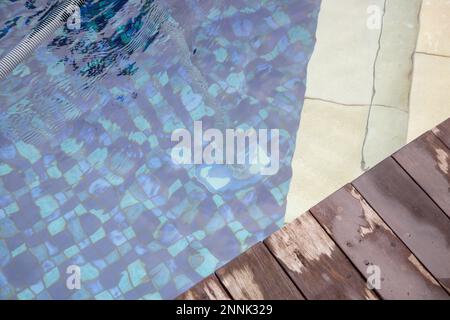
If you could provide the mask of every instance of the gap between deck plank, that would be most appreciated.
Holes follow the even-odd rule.
[[[400,165],[426,193],[442,210],[450,219],[450,151],[432,132],[428,132],[423,135],[403,148],[392,156]]]
[[[450,119],[447,119],[447,120],[433,129],[432,128],[432,132],[450,149]]]
[[[450,285],[450,221],[441,210],[392,158],[388,158],[352,183],[368,203],[403,242],[449,293]]]
[[[231,295],[233,299],[240,300],[304,300],[304,297],[278,263],[272,256],[263,243],[259,243],[216,272],[219,279]]]
[[[269,249],[307,299],[369,299],[378,299],[375,293],[369,290],[365,281],[347,258],[321,227],[310,213],[306,212],[291,223],[267,238],[264,242]]]
[[[367,279],[373,271],[369,268],[378,268],[381,273],[381,286],[377,291],[383,299],[450,299],[446,292],[416,258],[411,252],[383,221],[378,215],[367,203],[352,185],[347,185],[311,209],[311,212],[358,269]]]
[[[220,282],[216,275],[212,273],[212,275],[202,281],[178,297],[177,300],[231,300],[230,296]]]

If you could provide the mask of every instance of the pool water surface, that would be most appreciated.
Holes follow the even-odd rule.
[[[149,299],[174,298],[236,256],[283,225],[287,194],[291,177],[291,163],[304,97],[307,63],[314,47],[316,22],[320,4],[319,0],[254,1],[250,0],[206,1],[182,0],[161,1],[90,0],[80,6],[80,28],[61,27],[0,82],[0,298],[5,299]],[[228,129],[278,130],[279,134],[279,167],[275,173],[266,176],[258,167],[242,164],[175,163],[170,155],[175,144],[171,136],[175,130],[184,129],[194,133],[195,122],[201,122],[204,130],[213,129],[223,133]],[[2,1],[0,5],[0,58],[32,31],[61,2],[47,1]],[[76,288],[70,285],[78,269],[80,278]]]

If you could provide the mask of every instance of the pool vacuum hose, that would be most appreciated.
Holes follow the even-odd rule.
[[[66,0],[52,12],[43,21],[39,23],[37,27],[32,30],[32,32],[23,39],[10,51],[2,58],[0,60],[0,80],[2,80],[10,73],[25,59],[43,42],[52,36],[57,29],[64,25],[67,21],[85,1],[86,0]]]

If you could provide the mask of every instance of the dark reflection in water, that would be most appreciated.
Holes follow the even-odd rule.
[[[167,18],[167,14],[152,0],[147,0],[134,5],[125,0],[101,1],[87,1],[81,10],[82,23],[80,31],[75,31],[56,37],[49,46],[55,48],[69,46],[70,57],[65,58],[70,61],[74,71],[78,70],[83,77],[99,77],[104,74],[115,64],[118,59],[128,59],[135,51],[147,49],[159,33],[161,25]],[[131,64],[118,73],[122,74],[129,74],[136,70]],[[89,35],[93,33],[97,34],[93,40]],[[77,60],[78,55],[82,57],[81,61]]]
[[[152,0],[135,1],[119,0],[107,1],[91,0],[85,2],[81,9],[81,23],[78,31],[63,27],[46,46],[47,56],[41,56],[37,50],[40,60],[58,67],[64,65],[64,75],[58,75],[35,83],[33,92],[27,94],[34,101],[26,100],[17,104],[17,111],[0,117],[0,122],[4,124],[0,129],[7,136],[15,140],[23,140],[27,142],[40,143],[53,139],[66,122],[78,118],[85,112],[98,107],[98,97],[91,98],[92,94],[103,91],[96,84],[106,76],[132,76],[139,69],[133,56],[147,50],[160,33],[162,24],[168,19],[168,11]],[[11,47],[48,16],[62,2],[28,1],[25,5],[26,11],[22,8],[17,10],[20,15],[6,19],[1,35],[6,36],[10,29],[16,29],[7,41],[1,42]],[[26,31],[18,30],[17,20],[27,26]],[[39,68],[35,74],[41,73]]]

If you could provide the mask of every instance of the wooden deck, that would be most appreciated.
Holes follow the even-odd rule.
[[[179,297],[179,299],[396,299],[450,299],[450,119],[411,143],[351,183],[336,192],[294,221],[255,246]],[[380,272],[380,288],[372,290],[368,288],[367,281],[376,267]]]

